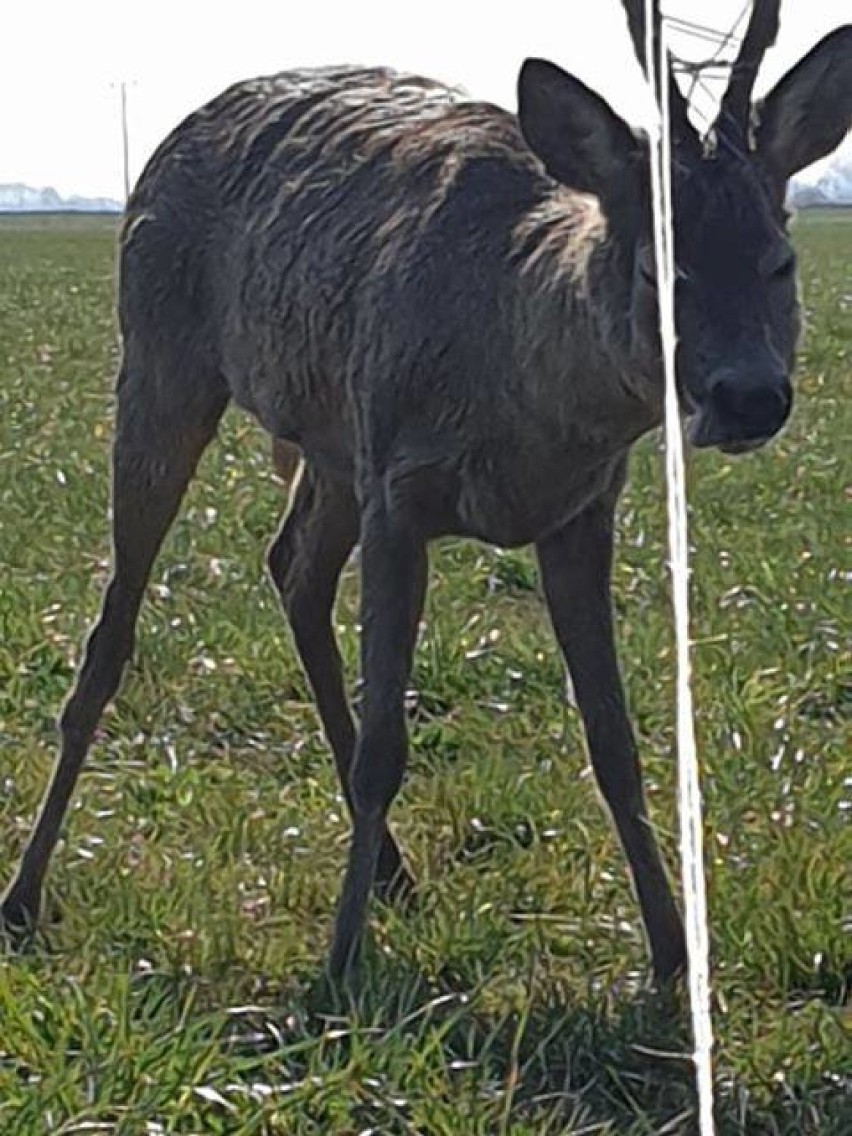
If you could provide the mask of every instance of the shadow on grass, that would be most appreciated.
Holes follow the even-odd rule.
[[[367,1095],[360,1118],[366,1130],[389,1134],[415,1132],[405,1116],[404,1097],[413,1054],[426,1054],[422,1067],[439,1062],[450,1090],[475,1095],[484,1115],[499,1118],[499,1123],[470,1131],[598,1136],[690,1136],[697,1132],[695,1091],[686,998],[682,991],[589,995],[583,999],[548,984],[536,984],[516,1013],[489,1012],[487,984],[472,992],[445,978],[429,980],[415,968],[375,955],[366,959],[354,988],[332,987],[324,976],[306,982],[286,999],[289,1009],[276,1011],[247,1006],[231,1016],[224,1038],[225,1049],[244,1058],[262,1058],[270,1075],[285,1066],[289,1083],[322,1073],[331,1076],[354,1066],[368,1070],[377,1083],[397,1084],[399,1116],[393,1117]],[[716,1070],[718,1136],[847,1136],[852,1129],[852,1082],[837,1074],[809,1084],[779,1083],[758,1093]]]
[[[696,1132],[694,1086],[685,998],[681,990],[659,994],[625,983],[620,989],[576,988],[548,973],[547,959],[533,956],[529,971],[476,980],[458,971],[428,977],[412,963],[382,952],[372,941],[351,988],[332,987],[305,958],[286,981],[228,967],[214,973],[158,969],[135,970],[123,998],[129,1033],[146,1039],[153,1074],[171,1044],[192,1045],[202,1057],[198,1066],[217,1070],[199,1090],[208,1093],[212,1110],[239,1099],[241,1109],[280,1109],[285,1127],[269,1131],[376,1132],[388,1136],[449,1132],[461,1136],[691,1136]],[[852,1081],[841,1072],[800,1082],[790,1079],[748,1085],[721,1065],[716,1071],[718,1136],[847,1136],[852,1130]],[[75,986],[71,1007],[77,1033],[84,992],[79,979],[68,978],[53,989],[52,1013]],[[100,1019],[86,1046],[102,1047],[102,1061],[113,1060],[113,1040]],[[23,1081],[30,1075],[11,1051],[4,1057]],[[61,1049],[72,1034],[50,1025]],[[196,1092],[188,1065],[179,1083]],[[123,972],[129,957],[123,950],[113,960]],[[348,1126],[340,1127],[333,1118],[345,1108]],[[51,959],[43,942],[34,963]],[[443,1119],[432,1127],[432,1107]]]

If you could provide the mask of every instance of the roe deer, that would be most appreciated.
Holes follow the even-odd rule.
[[[331,949],[331,973],[343,973],[356,955],[372,886],[390,897],[411,885],[385,818],[403,777],[407,751],[404,698],[427,579],[427,542],[443,534],[461,534],[504,546],[535,544],[552,623],[573,680],[594,771],[626,852],[658,980],[670,978],[685,962],[681,922],[647,816],[638,761],[615,654],[610,597],[613,518],[631,444],[659,423],[663,389],[651,234],[648,144],[593,91],[549,62],[532,59],[520,70],[518,115],[472,100],[436,82],[383,69],[334,68],[292,72],[234,85],[181,123],[153,154],[128,203],[120,244],[119,316],[123,345],[113,457],[113,571],[75,685],[60,717],[61,754],[20,867],[2,902],[2,924],[12,939],[24,937],[38,916],[45,872],[87,748],[132,651],[136,618],[154,559],[199,460],[230,400],[254,415],[275,440],[296,445],[304,457],[287,514],[268,560],[340,775],[354,830]],[[852,26],[828,34],[754,107],[750,101],[755,72],[777,29],[779,0],[758,0],[715,127],[704,139],[689,124],[684,99],[671,80],[679,395],[694,445],[738,451],[759,447],[779,431],[791,411],[791,371],[799,324],[794,255],[785,228],[784,194],[788,177],[840,144],[852,115]],[[360,540],[363,706],[357,731],[348,704],[330,615],[341,568]],[[643,57],[642,2],[624,0],[635,50]]]

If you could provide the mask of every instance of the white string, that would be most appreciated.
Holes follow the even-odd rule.
[[[690,1002],[698,1096],[700,1136],[714,1136],[712,1051],[713,1043],[710,995],[708,920],[703,862],[702,807],[692,705],[688,592],[689,584],[688,541],[684,454],[675,375],[674,262],[674,238],[671,181],[671,152],[668,74],[668,39],[665,19],[660,20],[659,60],[654,49],[654,12],[656,5],[646,1],[646,57],[651,88],[660,92],[660,125],[651,148],[654,236],[665,385],[665,437],[669,546],[676,645],[677,736],[680,839]]]

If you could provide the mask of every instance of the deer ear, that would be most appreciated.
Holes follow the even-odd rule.
[[[852,125],[852,25],[846,25],[829,34],[787,73],[756,108],[758,123],[756,134],[757,151],[774,176],[784,182],[801,169],[825,156],[838,146]]]
[[[568,187],[600,197],[604,210],[631,194],[639,145],[636,135],[603,99],[577,79],[545,60],[528,58],[521,68],[518,80],[518,117],[524,138],[552,177]]]

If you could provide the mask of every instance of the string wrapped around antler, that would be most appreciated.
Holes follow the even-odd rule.
[[[731,76],[720,106],[720,111],[714,126],[715,133],[728,141],[744,147],[748,144],[751,116],[751,100],[757,74],[765,53],[774,43],[778,33],[780,8],[780,0],[754,0],[750,20],[737,57],[732,66]]]
[[[757,74],[765,53],[774,43],[778,33],[781,0],[753,0],[750,20],[737,57],[732,65],[729,83],[722,99],[718,116],[710,133],[744,149],[748,146],[751,121],[751,100]],[[655,58],[659,58],[660,25],[663,18],[658,0],[622,0],[635,53],[646,75],[649,71],[646,58],[645,21],[645,5],[649,1],[653,6]],[[695,140],[698,136],[688,119],[688,101],[678,87],[669,58],[667,76],[672,138],[676,145]],[[655,94],[659,106],[660,102],[660,76]]]
[[[698,136],[688,117],[688,102],[681,91],[675,79],[670,58],[667,69],[669,114],[672,134],[672,140],[675,144],[694,143]],[[650,75],[646,49],[645,22],[645,10],[646,0],[622,0],[627,19],[630,34],[636,56],[646,76]],[[654,37],[654,58],[659,59],[659,52],[661,16],[659,0],[651,0],[653,7]],[[659,107],[661,104],[662,76],[656,68],[657,83],[654,93]]]

